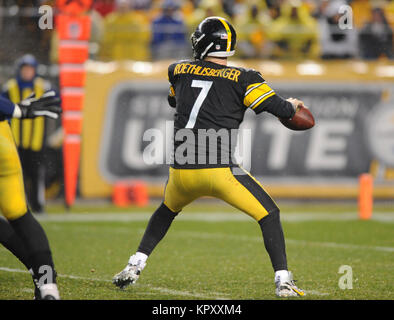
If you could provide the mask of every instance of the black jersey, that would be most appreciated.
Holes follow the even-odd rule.
[[[176,108],[174,123],[174,157],[172,166],[179,168],[198,168],[232,166],[234,162],[233,155],[236,142],[237,131],[244,118],[244,114],[249,107],[257,114],[266,111],[270,112],[279,117],[289,118],[295,113],[291,104],[279,97],[271,87],[265,81],[260,73],[254,70],[237,67],[226,66],[203,60],[195,61],[180,61],[170,65],[168,69],[168,78],[170,82],[169,104]]]

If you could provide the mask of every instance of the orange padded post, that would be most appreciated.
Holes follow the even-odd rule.
[[[86,78],[86,73],[85,69],[83,65],[69,65],[63,64],[65,65],[61,65],[60,69],[59,78],[59,82],[61,87],[84,87]]]
[[[121,207],[126,207],[130,205],[129,191],[129,187],[127,183],[121,182],[119,182],[114,184],[113,191],[112,200],[114,204],[115,205]]]
[[[81,135],[82,131],[82,117],[80,113],[78,112],[67,112],[63,115],[62,120],[62,124],[64,131],[66,135]]]
[[[78,136],[66,135],[64,140],[63,147],[64,176],[65,192],[65,201],[67,206],[71,206],[75,201],[77,184],[78,176],[79,163],[80,153],[80,137]]]
[[[82,16],[75,15],[63,14],[59,14],[56,18],[56,27],[58,35],[59,40],[83,40],[87,41],[90,39],[91,27],[91,23],[90,16],[86,15],[80,15]]]
[[[59,13],[56,17],[56,29],[59,41],[58,49],[59,65],[59,82],[61,91],[62,105],[63,111],[62,120],[65,136],[63,150],[64,165],[65,203],[68,208],[75,202],[79,168],[82,126],[83,122],[82,115],[85,82],[86,78],[86,73],[84,64],[89,56],[89,42],[91,31],[91,19],[87,12],[91,6],[92,0],[80,0],[76,1],[62,0],[56,0],[56,6]]]
[[[136,181],[134,182],[133,182],[130,188],[130,194],[132,201],[132,203],[140,207],[142,207],[148,205],[149,199],[147,186],[145,182],[141,181]]]
[[[62,106],[63,111],[81,111],[83,107],[84,99],[84,92],[82,88],[65,88],[61,90],[61,94]]]
[[[366,174],[361,174],[359,178],[359,196],[358,200],[359,212],[359,218],[363,220],[367,220],[371,218],[372,217],[373,205],[373,178],[371,174],[368,174],[364,173]]]
[[[66,41],[64,40],[59,42],[59,63],[63,63],[78,64],[84,63],[88,58],[89,56],[88,47],[88,43],[82,43],[71,41]]]

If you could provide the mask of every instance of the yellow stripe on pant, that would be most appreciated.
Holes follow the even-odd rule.
[[[8,121],[0,121],[0,210],[7,219],[12,220],[16,219],[24,215],[27,211],[22,171],[17,150]]]
[[[275,203],[258,182],[248,173],[240,168],[236,167],[242,174],[236,175],[234,169],[228,167],[222,168],[186,169],[176,169],[171,167],[169,171],[169,176],[164,195],[164,203],[172,212],[180,212],[186,205],[199,198],[205,196],[209,196],[221,199],[231,205],[247,214],[258,221],[274,210],[278,209]]]

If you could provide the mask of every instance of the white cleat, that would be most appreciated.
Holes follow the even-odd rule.
[[[142,270],[143,270],[146,264],[146,263],[140,260],[136,260],[135,255],[134,255],[132,256],[131,256],[127,265],[122,271],[114,276],[112,281],[115,285],[121,289],[125,288],[129,285],[134,284],[138,279]]]
[[[293,280],[293,277],[291,272],[289,271],[287,276],[282,277],[278,277],[275,281],[276,288],[275,292],[278,297],[288,297],[305,296],[305,292],[297,287],[295,284],[295,280]]]
[[[41,286],[40,286],[39,290],[40,294],[40,300],[60,300],[60,296],[58,290],[57,285],[53,283],[49,283],[51,284],[45,284]]]

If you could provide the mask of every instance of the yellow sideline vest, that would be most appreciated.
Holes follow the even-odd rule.
[[[38,117],[34,119],[25,119],[21,120],[13,118],[11,121],[11,129],[17,146],[25,149],[29,149],[33,151],[40,151],[43,147],[45,128],[45,122],[44,117]],[[16,79],[10,79],[7,84],[9,97],[13,103],[17,103],[29,96],[33,91],[29,88],[25,88],[21,93]],[[44,80],[38,77],[34,81],[34,90],[36,97],[40,97],[44,92]]]

